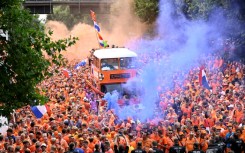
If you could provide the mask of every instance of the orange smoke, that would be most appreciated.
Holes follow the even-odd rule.
[[[104,40],[106,40],[110,46],[113,44],[117,46],[124,46],[130,41],[137,38],[141,37],[145,30],[146,26],[140,22],[134,14],[132,10],[132,0],[124,0],[122,1],[118,1],[112,4],[110,17],[109,18],[109,24],[107,25],[98,23],[101,28],[101,34]],[[93,26],[81,23],[74,26],[70,32],[63,23],[55,21],[48,21],[45,26],[53,31],[52,40],[56,40],[69,37],[70,36],[80,38],[74,46],[68,48],[67,51],[61,52],[69,61],[76,60],[80,60],[85,58],[89,55],[89,51],[93,48],[97,48],[99,47],[97,39],[95,30]],[[103,27],[109,26],[113,30],[107,31]],[[98,18],[101,14],[97,14]]]

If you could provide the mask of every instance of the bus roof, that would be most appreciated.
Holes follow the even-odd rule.
[[[137,57],[137,54],[135,52],[128,50],[130,49],[124,48],[107,48],[105,49],[101,49],[97,50],[94,52],[94,56],[98,58],[99,59],[115,58],[132,57]]]

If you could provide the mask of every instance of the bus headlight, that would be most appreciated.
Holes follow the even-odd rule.
[[[103,74],[99,74],[99,79],[101,82],[104,78],[104,75]]]

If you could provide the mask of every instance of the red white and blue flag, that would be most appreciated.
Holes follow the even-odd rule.
[[[199,80],[200,86],[206,87],[205,88],[210,90],[211,88],[208,82],[207,76],[205,71],[204,67],[201,67],[200,69],[199,76]]]
[[[94,24],[94,27],[97,33],[97,37],[99,42],[99,46],[102,48],[106,47],[107,46],[107,42],[103,40],[102,36],[100,34],[101,30],[99,26],[96,21],[96,16],[95,11],[94,13],[91,9],[90,11],[90,14]]]
[[[76,69],[80,69],[79,68],[86,65],[87,61],[86,59],[84,60],[83,60],[77,64],[76,64],[74,68]]]
[[[63,69],[63,74],[68,78],[70,78],[72,75],[71,71],[67,69]]]
[[[49,111],[49,107],[45,105],[41,105],[43,106],[40,105],[39,106],[35,106],[31,107],[31,109],[33,113],[36,117],[37,118],[41,118]]]
[[[100,28],[96,21],[94,21],[94,27],[98,33],[99,31],[100,33]]]

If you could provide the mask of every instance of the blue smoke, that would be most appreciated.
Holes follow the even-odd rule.
[[[119,98],[119,93],[117,91],[113,91],[112,93],[109,92],[105,94],[103,100],[106,100],[107,102],[107,109],[106,111],[113,109],[114,109],[116,114],[118,114],[119,107],[117,102]]]
[[[200,20],[194,21],[187,20],[183,14],[176,14],[175,9],[170,0],[160,0],[160,13],[156,23],[157,36],[153,39],[142,39],[134,42],[130,42],[127,47],[132,48],[136,45],[135,49],[138,54],[140,63],[137,63],[141,69],[141,75],[127,83],[124,87],[133,88],[133,81],[137,80],[137,87],[140,87],[143,93],[140,97],[140,99],[143,109],[140,110],[133,108],[135,106],[128,106],[118,110],[118,115],[121,119],[125,119],[128,116],[144,121],[153,117],[159,101],[159,89],[163,90],[172,90],[177,82],[182,84],[186,76],[193,67],[199,66],[202,62],[203,56],[213,52],[215,50],[221,49],[222,46],[215,44],[210,45],[210,41],[219,39],[221,40],[225,39],[224,35],[226,31],[227,24],[223,16],[219,11],[214,13],[214,16],[207,21]]]

